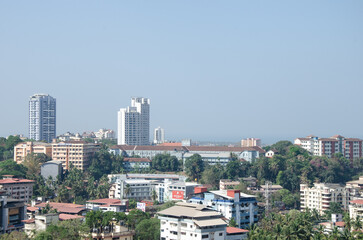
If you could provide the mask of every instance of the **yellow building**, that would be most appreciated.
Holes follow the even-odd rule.
[[[52,158],[53,160],[62,162],[63,170],[69,170],[71,163],[75,167],[81,170],[87,169],[90,163],[91,158],[99,149],[99,145],[92,143],[88,143],[81,141],[71,141],[67,142],[52,142]]]
[[[40,154],[42,153],[48,155],[50,158],[52,155],[52,148],[51,144],[47,143],[39,142],[21,142],[14,147],[14,159],[18,164],[22,163],[27,155],[33,153]]]

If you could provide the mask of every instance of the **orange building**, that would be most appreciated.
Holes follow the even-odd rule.
[[[41,153],[45,154],[50,157],[52,157],[52,148],[51,144],[47,143],[39,142],[21,142],[14,147],[14,159],[18,164],[22,163],[27,155],[32,153],[41,154]]]

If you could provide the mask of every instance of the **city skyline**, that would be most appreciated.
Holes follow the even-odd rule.
[[[363,30],[359,23],[363,21],[363,2],[317,1],[292,2],[280,1],[248,2],[232,1],[227,4],[215,1],[193,3],[193,7],[181,2],[156,1],[141,4],[112,1],[105,3],[86,1],[69,2],[71,9],[63,3],[34,1],[18,3],[6,1],[0,3],[0,22],[7,23],[0,26],[0,76],[2,83],[0,98],[2,115],[0,119],[0,137],[15,134],[28,134],[27,98],[37,92],[45,92],[57,98],[57,132],[61,134],[68,131],[75,132],[105,128],[117,130],[115,114],[121,106],[127,106],[131,96],[146,96],[152,100],[153,106],[150,125],[151,129],[161,125],[167,132],[169,140],[189,138],[198,141],[226,141],[237,142],[244,138],[261,138],[263,143],[272,143],[280,139],[292,140],[297,137],[310,135],[329,136],[336,134],[363,138],[363,126],[359,123],[363,113],[359,111],[363,98],[360,92],[363,86],[363,71],[361,67],[363,59]]]

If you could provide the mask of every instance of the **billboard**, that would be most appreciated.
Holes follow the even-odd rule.
[[[172,191],[172,199],[175,200],[180,200],[184,199],[184,191]]]
[[[145,212],[145,210],[146,204],[141,202],[137,202],[137,207],[136,208],[144,212]]]

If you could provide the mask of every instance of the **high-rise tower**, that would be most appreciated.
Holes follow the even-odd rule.
[[[131,106],[126,108],[121,108],[118,114],[118,145],[149,145],[150,118],[150,101],[148,98],[144,98],[133,97],[131,100]]]
[[[46,94],[36,94],[31,96],[29,102],[29,138],[38,141],[42,141],[51,142],[56,136],[56,99]]]
[[[164,129],[160,127],[156,128],[155,127],[154,134],[154,144],[160,144],[165,142],[165,136]]]

